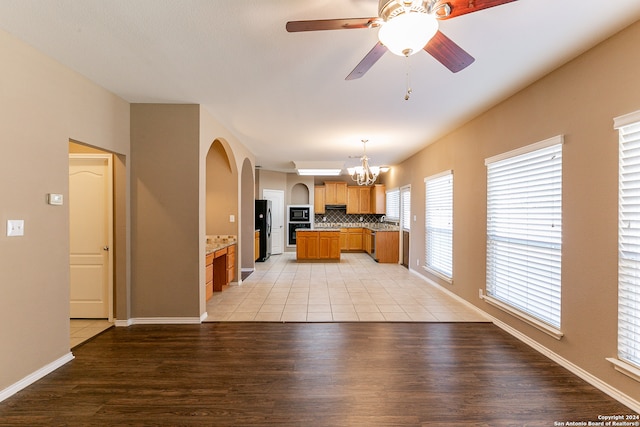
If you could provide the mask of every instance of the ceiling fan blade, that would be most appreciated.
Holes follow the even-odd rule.
[[[450,39],[438,30],[435,35],[427,44],[423,49],[427,52],[451,71],[455,73],[465,68],[475,61],[475,59]]]
[[[448,3],[451,9],[449,16],[438,18],[443,20],[450,19],[458,16],[501,5],[518,0],[443,0],[438,3],[443,4]]]
[[[344,80],[352,80],[357,79],[363,76],[387,51],[388,49],[387,47],[378,42],[367,54],[353,70]]]
[[[289,32],[315,31],[322,30],[356,29],[365,28],[370,28],[379,26],[379,18],[375,17],[370,18],[335,19],[317,20],[295,21],[288,21],[285,29]]]

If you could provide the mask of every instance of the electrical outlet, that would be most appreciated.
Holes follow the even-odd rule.
[[[7,236],[24,236],[24,220],[7,220]]]
[[[234,223],[235,221],[235,215],[231,214],[229,217],[229,221],[230,223]]]
[[[483,297],[483,291],[480,287],[479,289],[479,298],[482,299]]]
[[[416,259],[416,266],[419,266],[419,259]]]

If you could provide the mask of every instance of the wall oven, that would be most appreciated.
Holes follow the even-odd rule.
[[[288,240],[288,244],[291,245],[296,245],[296,230],[301,229],[310,229],[312,224],[308,223],[290,223],[289,225]]]
[[[313,213],[313,206],[309,205],[287,205],[287,246],[296,246],[296,230],[300,228],[313,229],[314,216]]]

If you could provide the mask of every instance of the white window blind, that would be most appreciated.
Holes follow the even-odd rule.
[[[619,127],[619,206],[618,297],[618,357],[640,368],[640,121]]]
[[[406,230],[410,230],[411,216],[411,196],[410,187],[403,187],[400,192],[401,196],[401,216],[402,220],[401,222],[402,228]]]
[[[562,184],[562,137],[556,137],[485,161],[487,168],[487,295],[503,302],[513,308],[556,328],[560,328],[561,312]]]
[[[386,192],[386,219],[391,220],[399,221],[400,217],[400,196],[399,189],[394,189]]]
[[[453,173],[448,171],[425,179],[425,266],[448,279],[452,279],[452,255],[453,213]]]

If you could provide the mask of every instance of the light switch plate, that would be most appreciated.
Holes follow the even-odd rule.
[[[63,195],[61,194],[49,193],[47,196],[47,200],[48,204],[53,205],[63,205]]]
[[[7,236],[24,236],[24,220],[7,220]]]

